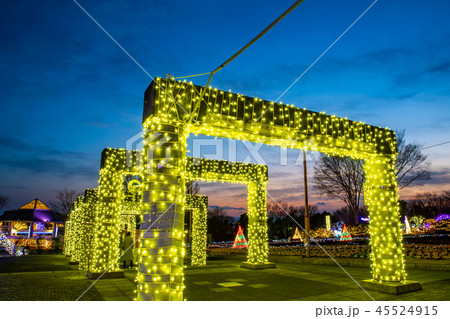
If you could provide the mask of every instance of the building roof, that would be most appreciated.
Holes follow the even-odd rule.
[[[18,209],[4,212],[2,216],[0,216],[0,220],[5,221],[25,221],[48,222],[63,222],[63,218],[54,212],[46,205],[37,199],[36,199]]]
[[[51,209],[40,201],[41,200],[36,199],[25,205],[20,208],[19,209],[19,210],[32,209],[47,210],[51,210]]]

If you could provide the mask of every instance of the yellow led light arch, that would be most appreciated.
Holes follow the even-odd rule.
[[[111,265],[117,261],[108,259],[120,255],[120,249],[115,243],[107,242],[108,238],[103,238],[109,246],[93,245],[94,235],[105,234],[117,234],[127,224],[129,229],[136,229],[136,221],[135,216],[141,212],[141,203],[130,201],[125,198],[120,180],[124,175],[136,174],[146,177],[138,163],[138,152],[127,152],[122,149],[105,149],[102,154],[102,161],[100,175],[113,176],[115,183],[106,183],[100,179],[99,188],[103,188],[103,192],[115,193],[117,197],[113,204],[114,211],[120,215],[114,219],[104,214],[113,210],[105,210],[99,203],[98,190],[86,190],[85,196],[78,199],[70,216],[69,225],[69,230],[66,242],[67,250],[72,252],[71,262],[79,262],[79,270],[91,270],[96,261],[95,257],[102,253],[101,247],[108,247],[110,257],[103,260],[103,265]],[[186,164],[185,178],[211,182],[216,181],[247,184],[249,191],[248,201],[249,213],[249,239],[248,262],[262,264],[267,263],[268,244],[267,240],[266,189],[268,174],[266,166],[248,163],[239,163],[186,157]],[[192,265],[204,265],[206,261],[206,238],[207,196],[192,196],[186,195],[186,209],[194,209],[194,232]],[[152,222],[159,224],[163,221],[170,221],[169,215],[161,219]],[[141,224],[142,236],[145,236],[147,223]],[[140,261],[145,267],[148,261],[144,261],[145,257],[140,256]],[[131,180],[128,185],[135,184]],[[108,203],[107,199],[102,199]]]
[[[95,233],[95,227],[94,222],[97,209],[97,189],[87,189],[84,196],[80,197],[75,201],[74,206],[71,212],[68,216],[68,221],[66,230],[64,244],[64,254],[70,257],[70,263],[77,263],[80,270],[85,271],[89,270],[92,262],[92,248],[93,237]],[[117,232],[125,228],[125,224],[133,239],[136,231],[136,218],[141,212],[140,203],[129,201],[123,201],[119,206],[119,222],[115,224],[111,223],[109,231]],[[120,248],[116,247],[119,254]]]
[[[153,270],[144,267],[138,276],[138,300],[182,300],[183,279],[182,262],[183,251],[181,235],[185,201],[186,143],[187,136],[192,133],[243,140],[277,146],[319,151],[329,155],[347,156],[364,160],[367,179],[365,183],[366,201],[370,211],[373,279],[379,281],[402,281],[406,279],[399,226],[399,217],[396,182],[394,177],[394,164],[396,156],[395,132],[389,130],[320,113],[210,88],[203,88],[190,83],[158,78],[145,91],[143,122],[145,140],[143,166],[152,173],[145,176],[143,183],[143,217],[149,221],[166,212],[170,212],[169,223],[151,228],[141,240],[141,256],[159,263]],[[249,197],[265,197],[265,189],[256,182],[249,189]],[[201,90],[205,90],[203,100],[199,102]],[[260,211],[262,207],[256,207],[255,211]]]
[[[123,149],[116,149],[106,148],[102,153],[100,176],[97,194],[97,202],[95,206],[94,233],[92,243],[92,257],[89,266],[88,275],[105,272],[115,272],[119,271],[118,261],[120,256],[119,241],[120,243],[120,233],[121,213],[125,200],[123,176],[128,174],[139,175],[139,171],[134,170],[139,167],[137,151],[127,151]]]
[[[263,165],[215,160],[186,157],[186,179],[210,182],[221,182],[246,184],[248,189],[248,216],[249,220],[248,229],[248,238],[249,244],[247,262],[254,264],[268,264],[268,240],[266,194],[266,190],[268,179],[268,171],[267,166]]]

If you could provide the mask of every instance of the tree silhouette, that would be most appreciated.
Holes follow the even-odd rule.
[[[409,186],[419,185],[426,180],[430,180],[430,163],[426,161],[428,156],[421,153],[422,145],[415,143],[406,144],[404,136],[405,136],[405,130],[396,133],[397,147],[397,156],[395,164],[396,173],[396,177],[399,189],[402,189]]]
[[[63,215],[66,215],[70,213],[72,209],[73,205],[73,204],[78,197],[82,195],[82,193],[80,193],[74,190],[69,190],[65,189],[62,191],[58,191],[57,195],[56,196],[56,200],[52,201],[50,201],[50,205],[53,211],[57,212]]]
[[[4,195],[0,195],[0,209],[1,209],[7,205],[8,205],[9,201],[9,197]]]
[[[344,157],[328,156],[321,154],[314,169],[314,179],[315,183],[314,187],[323,195],[328,195],[341,200],[345,203],[348,210],[352,215],[355,223],[359,223],[359,217],[360,203],[363,193],[363,186],[365,179],[363,168],[364,164],[363,160],[355,160],[348,157]],[[397,157],[395,165],[397,182],[400,189],[410,186],[419,185],[424,181],[430,179],[429,163],[426,162],[427,156],[421,153],[422,146],[416,143],[405,144],[404,131],[396,132]]]

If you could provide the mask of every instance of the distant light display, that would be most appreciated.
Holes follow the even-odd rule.
[[[244,248],[248,248],[248,243],[246,239],[241,226],[239,224],[237,232],[232,248],[235,249]]]
[[[298,227],[296,227],[294,234],[292,238],[292,240],[303,241]]]
[[[450,214],[440,214],[442,215],[438,215],[435,220],[437,221],[435,222],[438,222],[444,220],[450,219]]]
[[[0,233],[0,246],[4,247],[7,252],[11,255],[20,256],[22,255],[22,252],[19,250],[15,251],[15,246],[7,237],[1,230]]]
[[[340,240],[343,241],[347,241],[352,240],[352,238],[345,224],[344,223],[340,236]]]
[[[411,234],[412,232],[411,226],[408,219],[406,215],[405,216],[405,222],[404,220],[405,226],[405,233],[407,234]]]
[[[330,231],[331,229],[331,217],[330,215],[326,215],[325,219],[326,223],[326,227],[327,231]]]

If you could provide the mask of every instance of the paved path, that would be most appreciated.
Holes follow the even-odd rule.
[[[185,272],[186,276],[186,282],[185,299],[190,300],[325,300],[372,300],[371,297],[377,300],[450,300],[450,273],[445,271],[433,271],[412,269],[408,271],[408,280],[418,280],[422,285],[424,291],[396,296],[388,295],[370,291],[365,292],[338,266],[297,264],[286,264],[278,263],[276,269],[256,270],[241,269],[239,261],[233,260],[211,261],[207,267],[196,268],[188,267]],[[344,267],[347,272],[358,282],[363,279],[371,278],[369,268],[355,267]]]
[[[78,271],[57,271],[53,272],[46,271],[42,272],[32,272],[12,273],[0,274],[0,300],[5,301],[68,301],[75,300],[89,287],[90,283],[84,275]],[[101,294],[95,289],[90,289],[80,300],[103,300]]]
[[[135,291],[136,289],[136,285],[134,280],[136,276],[136,271],[130,270],[125,271],[126,278],[112,279],[98,280],[95,285],[96,289],[105,301],[133,301],[136,295]]]
[[[321,300],[371,300],[371,296],[376,300],[450,300],[450,273],[446,271],[438,271],[410,269],[408,279],[420,281],[424,291],[395,296],[368,291],[368,296],[340,267],[329,265],[295,264],[277,263],[277,269],[253,270],[240,268],[240,260],[215,260],[209,262],[207,267],[186,267],[185,272],[186,287],[184,296],[186,300]],[[93,281],[89,281],[83,272],[76,270],[76,266],[67,265],[68,259],[63,256],[24,256],[27,258],[0,258],[0,300],[76,300],[83,294],[81,300],[94,300],[119,301],[134,300],[136,270],[125,270],[126,277],[118,279],[100,279],[89,289]],[[370,278],[370,269],[362,267],[344,267],[349,274],[358,282],[363,279]]]

